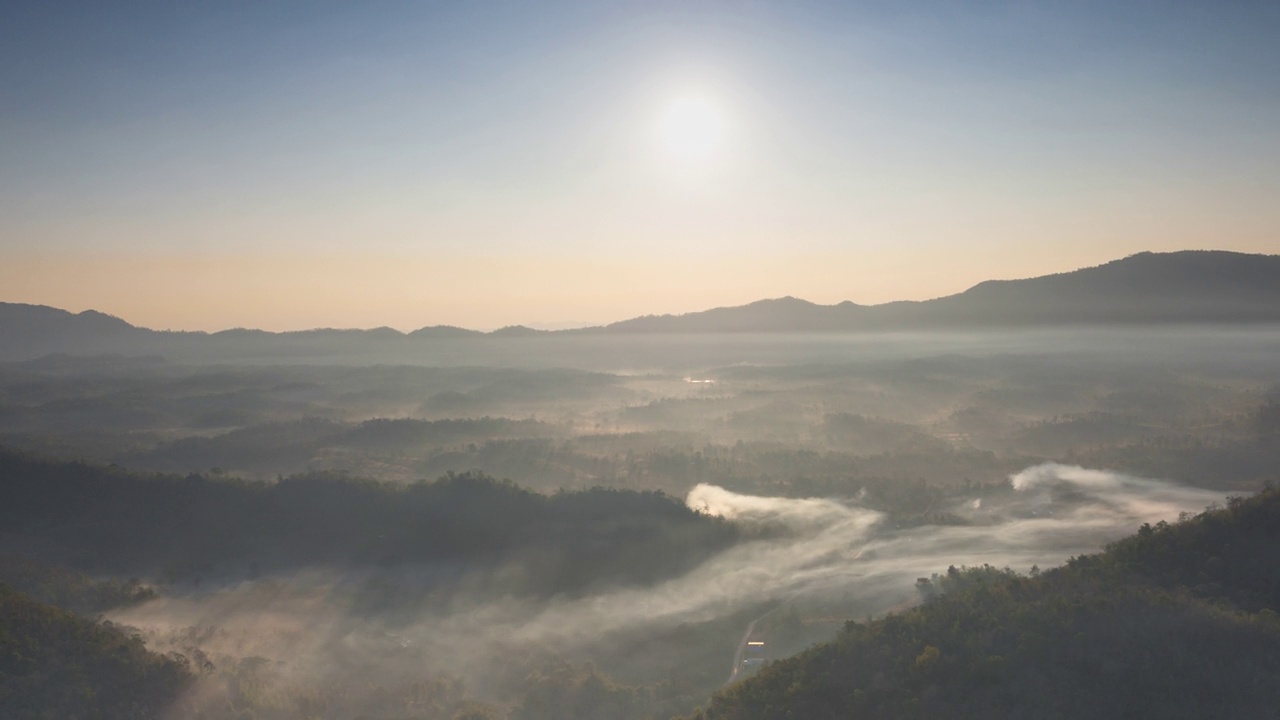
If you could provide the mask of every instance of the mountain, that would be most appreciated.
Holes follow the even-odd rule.
[[[517,325],[486,333],[447,326],[426,327],[407,334],[386,327],[369,330],[323,329],[278,333],[238,328],[215,333],[156,331],[134,326],[118,318],[90,310],[76,314],[44,306],[0,303],[0,360],[30,359],[58,353],[79,354],[169,355],[234,359],[248,357],[302,357],[322,355],[369,355],[385,349],[415,349],[448,340],[518,339],[584,335],[808,332],[813,333],[1117,324],[1224,323],[1280,323],[1280,256],[1217,251],[1186,251],[1165,254],[1143,253],[1095,267],[1030,279],[985,281],[960,294],[920,302],[904,301],[868,306],[847,302],[826,306],[790,297],[679,315],[643,316],[600,327],[544,332]]]
[[[765,667],[759,674],[724,690],[694,720],[763,720],[777,718],[1136,718],[1275,717],[1280,700],[1280,614],[1280,490],[1273,489],[1175,524],[1148,525],[1097,555],[1074,558],[1064,567],[1027,576],[989,567],[959,570],[917,582],[927,600],[920,606],[873,621],[849,622],[834,641]]]
[[[98,353],[124,350],[142,335],[151,332],[133,326],[119,318],[91,310],[75,314],[59,309],[39,305],[0,303],[0,356],[6,359],[29,357],[55,353],[80,353],[86,348],[94,348]]]
[[[644,316],[615,323],[599,328],[589,328],[577,331],[583,333],[609,332],[616,333],[719,332],[766,332],[825,331],[840,330],[858,325],[871,308],[846,301],[837,305],[825,306],[789,296],[778,299],[761,300],[742,306],[717,308],[705,311],[679,315]]]
[[[863,307],[849,302],[824,307],[791,297],[682,315],[647,316],[619,322],[591,331],[666,333],[695,332],[821,332],[1093,324],[1174,323],[1237,323],[1280,322],[1280,255],[1258,255],[1219,251],[1187,251],[1171,253],[1142,253],[1092,268],[1028,279],[985,281],[962,293],[926,301],[903,301]]]

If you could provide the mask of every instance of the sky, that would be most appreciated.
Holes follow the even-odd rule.
[[[1141,251],[1200,249],[1280,253],[1280,3],[1270,2],[723,2],[708,0],[625,2],[54,2],[0,6],[0,300],[104,311],[158,329],[464,326],[483,330],[514,324],[552,328],[698,310],[790,295],[821,303],[925,299],[959,292],[985,279],[1027,277],[1095,265]]]

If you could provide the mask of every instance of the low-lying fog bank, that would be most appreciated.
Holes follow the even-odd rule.
[[[317,570],[260,579],[220,590],[164,597],[112,614],[110,620],[140,629],[150,648],[212,659],[213,665],[185,707],[223,708],[243,694],[247,672],[286,695],[340,693],[346,707],[357,708],[386,690],[444,677],[455,695],[494,703],[494,712],[527,704],[531,674],[556,659],[593,664],[605,673],[637,685],[661,683],[700,663],[719,683],[731,668],[734,651],[748,619],[786,607],[797,608],[802,626],[818,616],[856,618],[883,613],[917,600],[915,580],[957,566],[988,564],[1022,571],[1054,565],[1135,531],[1140,524],[1172,519],[1224,500],[1220,493],[1117,473],[1044,463],[1011,476],[1014,492],[933,509],[934,523],[899,528],[885,514],[860,506],[857,498],[799,499],[742,495],[711,485],[697,485],[686,498],[689,507],[737,522],[747,538],[679,577],[650,586],[608,590],[578,598],[473,597],[457,599],[446,608],[414,596],[414,570],[369,569],[341,574]],[[770,647],[789,648],[788,639],[775,635]]]

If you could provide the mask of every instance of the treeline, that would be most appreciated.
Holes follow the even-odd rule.
[[[1162,436],[1129,443],[1068,452],[1062,457],[1066,462],[1094,467],[1108,467],[1144,475],[1192,483],[1203,486],[1229,488],[1255,488],[1265,483],[1280,481],[1280,435],[1274,433],[1243,439],[1206,437],[1196,435]]]
[[[865,718],[1135,718],[1273,717],[1280,700],[1280,615],[1280,491],[1271,490],[1173,525],[1144,526],[1138,534],[1109,546],[1102,554],[1074,558],[1064,567],[1028,577],[990,567],[956,570],[918,583],[928,599],[920,607],[875,621],[848,624],[835,641],[769,666],[759,675],[720,693],[696,720],[860,717]]]
[[[111,609],[140,603],[157,597],[155,591],[136,578],[124,580],[92,578],[83,573],[62,565],[35,561],[29,557],[13,554],[0,554],[0,581],[38,601],[56,606],[84,616],[92,617]]]
[[[400,485],[326,474],[295,476],[271,483],[254,483],[223,477],[140,474],[116,468],[41,460],[0,450],[0,548],[36,549],[41,559],[61,562],[82,571],[126,577],[137,575],[184,581],[227,576],[234,578],[309,566],[427,566],[463,574],[512,564],[524,570],[501,591],[519,594],[580,593],[595,585],[651,583],[686,571],[738,539],[734,525],[693,511],[662,493],[598,489],[545,496],[478,474],[449,474],[435,481]]]
[[[778,443],[741,442],[730,445],[710,444],[621,450],[603,445],[598,435],[563,441],[544,439],[490,441],[471,447],[429,453],[415,465],[422,474],[433,475],[457,467],[474,467],[500,475],[522,470],[522,481],[552,487],[571,482],[633,488],[659,488],[682,493],[698,483],[708,483],[747,493],[800,497],[860,495],[865,489],[877,509],[899,511],[926,507],[937,498],[936,492],[919,493],[920,486],[960,488],[969,483],[1007,485],[1007,476],[1038,461],[1034,458],[998,456],[990,451],[942,446],[926,451],[901,451],[862,456],[841,452],[804,449]]]
[[[375,418],[354,425],[319,417],[308,417],[297,420],[249,426],[211,437],[191,436],[160,444],[156,447],[119,456],[119,461],[127,466],[170,472],[205,471],[213,468],[277,473],[305,469],[317,455],[329,450],[358,451],[396,455],[415,454],[425,448],[496,438],[525,438],[561,435],[562,429],[538,420],[483,417],[435,420]]]
[[[193,680],[188,663],[180,656],[166,657],[147,651],[138,637],[125,634],[120,628],[78,617],[71,612],[42,603],[0,582],[0,715],[8,720],[43,720],[52,718],[148,720],[161,717]]]

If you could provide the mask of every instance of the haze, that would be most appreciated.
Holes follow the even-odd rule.
[[[1272,717],[1280,704],[1280,145],[1280,4],[1273,2],[688,2],[54,2],[0,10],[0,718],[7,720],[743,720]]]
[[[68,695],[73,681],[120,692],[150,678],[162,688],[142,701],[155,718],[385,718],[521,720],[669,720],[748,683],[760,667],[747,642],[765,643],[764,661],[775,662],[837,637],[844,624],[900,613],[956,582],[948,568],[992,566],[1031,575],[1093,552],[1147,524],[1173,523],[1275,481],[1280,454],[1280,335],[1273,324],[857,334],[424,336],[388,355],[375,336],[344,337],[339,356],[289,348],[290,336],[259,336],[260,344],[143,346],[139,358],[76,348],[0,365],[0,602],[9,587],[97,619],[183,670],[179,677],[77,661],[88,676],[72,681],[64,671],[14,685],[31,708],[87,697],[107,717],[130,717],[104,689],[96,696]],[[15,613],[7,637],[23,638],[38,615]],[[57,658],[92,652],[94,645],[62,643]]]

